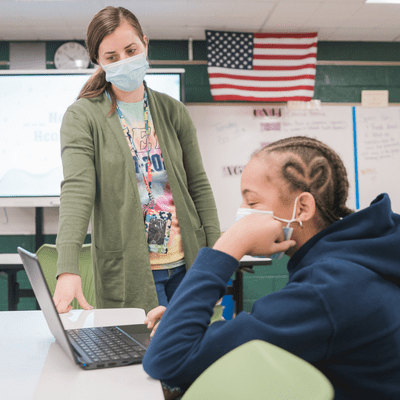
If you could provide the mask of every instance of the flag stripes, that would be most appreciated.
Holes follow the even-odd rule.
[[[250,101],[285,101],[292,100],[309,101],[313,97],[315,81],[317,42],[317,33],[292,34],[246,33],[206,31],[208,58],[208,70],[211,92],[214,100],[219,101],[235,100]]]

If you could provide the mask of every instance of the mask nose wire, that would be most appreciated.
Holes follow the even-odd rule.
[[[144,51],[142,53],[129,57],[123,59],[113,63],[104,65],[99,61],[99,65],[105,70],[108,68],[113,68],[124,65],[133,61],[136,61],[141,59],[142,58],[147,58]]]

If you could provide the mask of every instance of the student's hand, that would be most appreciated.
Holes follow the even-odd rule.
[[[167,308],[163,306],[159,306],[149,311],[149,312],[144,322],[146,324],[148,329],[152,329],[152,331],[149,337],[153,337],[158,327],[159,323],[159,321],[162,317],[166,309]]]
[[[90,305],[89,305],[84,296],[82,290],[82,283],[81,278],[78,274],[64,273],[58,276],[56,288],[54,294],[53,300],[59,313],[64,313],[68,312],[73,308],[70,304],[74,298],[76,298],[81,307],[86,310],[90,310],[94,308]]]
[[[261,256],[268,256],[275,253],[287,251],[291,247],[295,246],[296,242],[292,240],[285,241],[282,223],[274,219],[272,215],[249,214],[236,222],[218,239],[213,248],[217,250],[222,251],[234,257],[239,261],[244,255]]]

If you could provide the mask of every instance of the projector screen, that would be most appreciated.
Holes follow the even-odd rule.
[[[6,70],[0,71],[0,207],[36,207],[55,206],[59,205],[60,184],[63,177],[60,150],[60,129],[63,116],[66,110],[76,99],[81,88],[95,70],[70,71],[47,70],[43,71],[14,71]],[[149,87],[160,92],[166,93],[178,100],[184,101],[184,92],[183,79],[184,69],[149,69],[146,75],[145,80]]]

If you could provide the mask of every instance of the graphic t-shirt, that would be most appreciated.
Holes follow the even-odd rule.
[[[144,100],[136,103],[127,103],[118,101],[118,106],[126,123],[130,129],[125,129],[121,119],[121,122],[135,165],[140,198],[143,212],[150,200],[149,195],[144,182],[143,173],[148,180],[147,173],[147,166],[148,154],[151,161],[152,180],[151,191],[156,203],[155,208],[156,211],[169,211],[172,215],[172,222],[170,236],[168,244],[168,252],[164,254],[150,252],[149,255],[152,269],[158,269],[171,268],[184,264],[184,256],[180,230],[175,208],[163,159],[151,116],[149,110],[149,130],[150,134],[148,140],[145,127],[144,114]],[[139,157],[138,161],[131,142],[131,134],[133,134],[133,140]],[[148,153],[147,144],[149,147],[149,154]]]

